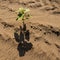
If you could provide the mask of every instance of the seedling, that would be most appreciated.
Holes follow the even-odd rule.
[[[16,21],[18,20],[22,20],[23,24],[23,30],[26,31],[26,23],[25,25],[24,21],[29,19],[30,16],[29,11],[31,10],[24,8],[19,8],[17,12],[18,12],[18,15]]]

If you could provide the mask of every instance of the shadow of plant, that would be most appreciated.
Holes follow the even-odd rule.
[[[26,24],[23,23],[23,28],[21,25],[20,28],[20,32],[19,36],[17,32],[14,32],[14,36],[17,43],[18,42],[19,43],[17,49],[19,52],[19,56],[24,56],[27,51],[31,50],[32,46],[33,46],[31,42],[28,43],[28,42],[30,39],[30,34],[29,30],[26,29]]]
[[[32,44],[31,43],[27,43],[25,40],[24,43],[19,43],[18,48],[17,48],[19,52],[19,56],[24,56],[26,54],[24,53],[28,51],[31,50],[32,46]]]

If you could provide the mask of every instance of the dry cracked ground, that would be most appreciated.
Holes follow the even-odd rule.
[[[0,0],[0,60],[60,60],[60,0]],[[18,10],[19,7],[23,7],[30,8],[31,11],[30,12],[32,16],[29,20],[25,21],[27,28],[30,32],[30,41],[28,42],[31,42],[33,46],[32,47],[29,51],[25,52],[25,55],[21,57],[20,55],[19,57],[19,52],[17,48],[18,48],[19,43],[15,40],[14,33],[15,31],[19,32],[20,28],[20,27],[22,24],[22,22],[20,21],[16,21],[16,19],[17,15],[16,10]]]

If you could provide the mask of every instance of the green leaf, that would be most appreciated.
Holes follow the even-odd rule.
[[[29,19],[30,15],[27,13],[31,10],[23,8],[19,8],[18,12],[17,10],[18,14],[16,21],[21,19],[22,20]]]

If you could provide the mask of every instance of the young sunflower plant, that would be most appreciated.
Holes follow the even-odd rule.
[[[24,19],[25,20],[29,19],[30,16],[29,11],[30,13],[30,9],[26,8],[19,8],[17,11],[18,15],[16,21],[18,20],[22,20],[24,23]]]

